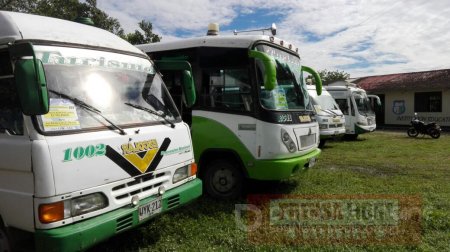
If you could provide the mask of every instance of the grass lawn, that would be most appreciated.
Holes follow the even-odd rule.
[[[247,194],[269,194],[318,195],[367,194],[419,195],[422,199],[421,238],[419,245],[408,246],[404,245],[339,245],[315,246],[279,244],[275,245],[255,245],[248,242],[247,233],[237,228],[234,214],[235,204],[246,204],[245,196],[237,200],[225,202],[202,197],[192,204],[156,218],[147,225],[124,233],[105,242],[91,250],[107,251],[200,250],[237,251],[270,250],[349,251],[407,251],[411,250],[424,251],[450,251],[450,135],[443,135],[437,140],[428,137],[408,138],[405,132],[380,132],[362,135],[355,141],[329,141],[324,148],[319,161],[314,168],[297,174],[287,180],[279,182],[247,182]]]

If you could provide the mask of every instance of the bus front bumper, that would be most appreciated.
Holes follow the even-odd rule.
[[[247,168],[249,178],[259,180],[280,180],[288,178],[293,174],[298,171],[314,166],[321,152],[318,148],[303,156],[296,157],[292,158],[275,160],[255,160],[254,166]]]
[[[355,134],[362,134],[371,132],[375,131],[376,127],[376,124],[366,126],[355,124]]]
[[[345,134],[345,129],[343,126],[342,128],[338,128],[332,129],[334,128],[328,129],[321,129],[320,132],[320,139],[328,139],[343,135]]]
[[[139,222],[139,215],[138,211],[139,207],[157,198],[157,196],[153,196],[141,200],[137,206],[130,205],[84,221],[54,229],[44,230],[37,230],[35,234],[35,239],[36,251],[77,251],[84,250],[119,233],[147,222],[155,216],[183,205],[193,200],[202,194],[202,183],[200,179],[195,179],[191,181],[170,190],[162,195],[162,207],[161,212]]]

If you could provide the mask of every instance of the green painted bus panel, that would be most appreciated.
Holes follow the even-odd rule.
[[[243,163],[246,164],[254,161],[254,157],[250,152],[231,130],[222,124],[214,120],[203,117],[197,116],[193,116],[192,121],[192,127],[191,127],[194,150],[195,160],[198,162],[202,153],[207,150],[214,149],[223,149],[232,150],[238,153]]]
[[[293,172],[303,169],[305,165],[309,162],[312,157],[317,158],[321,153],[320,149],[316,149],[306,155],[285,159],[261,160],[255,159],[251,153],[230,129],[218,122],[204,117],[194,116],[192,126],[192,134],[194,149],[195,159],[198,163],[203,152],[212,149],[219,149],[232,150],[239,155],[246,170],[249,178],[263,180],[277,180],[289,178]],[[247,164],[253,164],[252,166],[248,166]],[[214,131],[214,135],[210,133]]]
[[[254,166],[248,170],[249,176],[254,179],[263,180],[279,180],[289,178],[293,174],[304,169],[306,164],[313,158],[317,159],[321,152],[320,148],[315,150],[305,155],[292,158],[285,159],[269,160],[256,160]]]
[[[58,228],[46,230],[37,230],[35,234],[36,251],[76,251],[85,250],[100,242],[105,240],[115,235],[120,232],[130,229],[147,222],[152,218],[159,215],[159,213],[146,220],[139,222],[138,217],[138,206],[132,206],[130,201],[130,205],[99,216],[83,221]],[[162,197],[162,209],[161,214],[175,208],[168,209],[168,198],[179,195],[179,203],[177,207],[181,206],[201,196],[202,192],[202,183],[200,179],[196,179],[166,192]],[[129,225],[119,230],[116,230],[120,219],[131,218]],[[139,206],[149,202],[158,196],[153,196],[140,201]]]
[[[364,129],[360,127],[356,124],[355,125],[355,134],[362,134],[370,132],[369,130]]]

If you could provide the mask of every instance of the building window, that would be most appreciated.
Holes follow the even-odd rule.
[[[417,92],[419,93],[415,93],[414,108],[415,112],[442,112],[442,92]]]

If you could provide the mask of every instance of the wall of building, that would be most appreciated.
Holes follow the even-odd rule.
[[[385,124],[392,125],[409,125],[412,117],[414,116],[414,97],[416,92],[429,92],[442,91],[442,112],[418,112],[419,119],[428,122],[434,121],[435,122],[442,126],[450,126],[450,90],[421,90],[419,91],[403,91],[381,92],[377,92],[380,94],[385,94]]]

